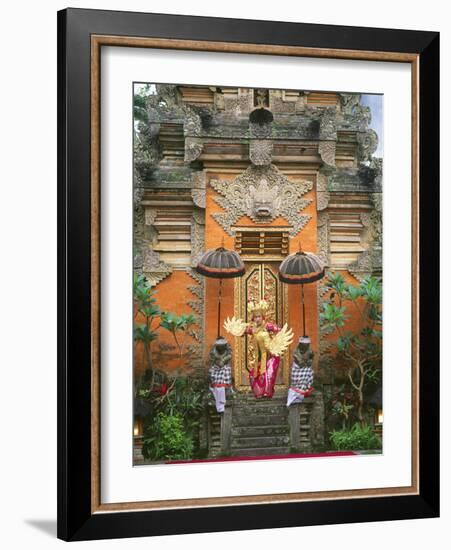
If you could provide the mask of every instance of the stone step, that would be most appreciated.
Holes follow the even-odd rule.
[[[231,445],[232,449],[243,448],[260,448],[262,447],[269,448],[286,446],[290,444],[290,440],[289,435],[273,435],[269,436],[249,437],[233,437],[231,441]]]
[[[289,431],[289,427],[288,424],[275,424],[271,425],[242,426],[233,426],[231,432],[232,438],[237,437],[256,437],[270,435],[288,435]]]
[[[233,414],[232,419],[232,426],[235,427],[266,426],[281,425],[287,423],[287,415],[277,414],[265,415],[241,415]]]
[[[257,398],[252,395],[246,395],[244,396],[235,394],[234,398],[234,402],[241,403],[256,403],[264,405],[264,404],[277,403],[286,403],[287,398],[287,394],[284,395],[274,396],[271,398],[265,397]]]
[[[282,393],[275,393],[271,398],[267,397],[256,398],[252,393],[235,393],[234,396],[235,400],[261,402],[281,401],[286,400],[287,396],[287,391]]]
[[[250,404],[245,406],[238,405],[233,407],[233,414],[236,415],[273,415],[288,415],[288,411],[286,406],[284,405],[267,404],[263,406]]]
[[[284,446],[282,447],[268,447],[252,448],[248,448],[232,449],[231,454],[233,456],[253,457],[251,456],[259,457],[267,455],[282,455],[291,453],[289,447]]]

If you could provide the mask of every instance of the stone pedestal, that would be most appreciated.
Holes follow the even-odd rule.
[[[297,403],[293,404],[289,407],[288,418],[290,437],[291,452],[298,453],[305,453],[312,452],[313,448],[311,437],[311,420],[312,412],[315,402],[315,397],[306,397],[302,403]]]

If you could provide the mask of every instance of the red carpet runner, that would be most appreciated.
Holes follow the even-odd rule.
[[[351,451],[337,451],[335,452],[316,453],[308,454],[293,454],[271,455],[263,455],[252,457],[248,456],[244,457],[219,457],[207,459],[177,460],[173,460],[165,462],[170,464],[191,463],[214,462],[234,461],[253,460],[281,459],[292,458],[309,458],[326,457],[349,456],[357,455],[358,453]]]

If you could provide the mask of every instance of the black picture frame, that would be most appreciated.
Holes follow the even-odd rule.
[[[200,17],[79,9],[66,9],[58,13],[58,451],[58,537],[65,540],[80,540],[206,532],[435,517],[439,515],[439,146],[439,33],[432,32]],[[210,507],[92,513],[91,370],[91,172],[91,35],[105,35],[275,45],[350,51],[393,52],[417,54],[419,63],[418,95],[419,101],[418,137],[419,143],[419,389],[419,494],[413,495]]]

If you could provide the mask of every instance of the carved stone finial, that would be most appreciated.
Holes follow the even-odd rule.
[[[369,129],[365,132],[359,132],[357,135],[357,141],[359,146],[358,151],[358,156],[360,161],[365,161],[370,160],[373,155],[377,149],[378,143],[378,137],[376,132],[372,129]]]

